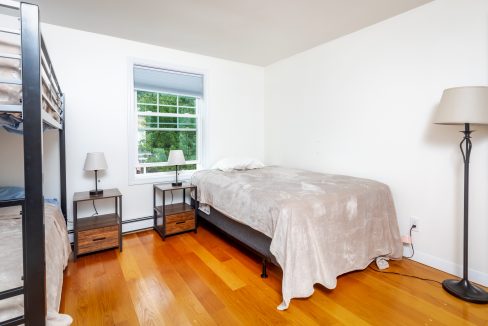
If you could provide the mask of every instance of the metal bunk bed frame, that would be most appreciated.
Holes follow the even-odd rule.
[[[66,176],[65,153],[64,108],[64,97],[62,93],[52,66],[50,58],[40,31],[39,9],[37,5],[9,0],[0,0],[0,6],[6,8],[20,11],[20,30],[4,29],[0,28],[0,32],[20,35],[21,41],[21,56],[15,59],[21,60],[21,67],[22,79],[16,83],[22,86],[22,104],[18,106],[14,105],[8,111],[0,106],[0,111],[22,112],[23,124],[24,169],[25,199],[0,202],[0,207],[11,206],[22,206],[23,269],[23,286],[5,291],[0,292],[0,300],[24,294],[24,315],[0,322],[0,326],[10,326],[22,324],[31,325],[46,325],[46,284],[44,210],[43,185],[43,124],[46,123],[59,130],[61,209],[66,220]],[[42,73],[42,68],[61,101],[60,110],[55,110],[51,103],[47,103],[59,114],[59,122],[42,109],[43,100],[42,85],[46,80]],[[0,54],[0,57],[14,59],[10,56]],[[49,100],[44,97],[45,102]]]

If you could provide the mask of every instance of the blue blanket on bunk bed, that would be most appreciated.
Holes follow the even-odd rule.
[[[3,128],[9,132],[20,134],[23,134],[23,126],[22,119],[16,115],[5,113],[0,113],[0,124]]]
[[[6,187],[0,187],[0,201],[7,201],[19,199],[18,200],[24,199],[25,195],[25,193],[24,188],[20,187],[10,186]],[[51,204],[55,205],[59,205],[58,200],[55,198],[45,198],[44,201]]]
[[[21,118],[17,115],[8,113],[0,113],[0,127],[2,127],[7,131],[13,133],[19,134],[23,134],[23,122]],[[43,131],[45,131],[53,128],[46,124],[43,124]]]

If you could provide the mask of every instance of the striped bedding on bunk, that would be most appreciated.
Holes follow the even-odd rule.
[[[22,111],[22,86],[20,83],[22,78],[21,71],[21,59],[20,38],[18,35],[2,34],[0,40],[0,53],[13,57],[0,57],[0,126],[9,132],[23,134]],[[53,87],[48,85],[48,77],[45,71],[41,70],[42,82],[42,109],[50,115],[57,123],[61,122],[59,114],[55,111],[54,107],[60,110],[62,104],[61,100],[53,89]],[[44,124],[44,130],[52,128],[48,125]]]

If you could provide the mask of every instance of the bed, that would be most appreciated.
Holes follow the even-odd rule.
[[[23,101],[21,63],[21,46],[19,34],[7,33],[2,33],[0,39],[0,125],[9,132],[22,133],[23,129],[22,116],[22,105]],[[59,128],[62,118],[63,105],[62,100],[62,95],[56,81],[50,66],[49,60],[43,55],[41,55],[41,91],[42,112],[44,120],[49,123],[44,124],[44,128]]]
[[[205,219],[226,231],[222,223],[231,225],[231,229],[239,226],[240,241],[264,255],[271,254],[270,261],[277,263],[283,271],[282,288],[282,302],[277,308],[281,310],[287,309],[292,298],[308,297],[313,294],[314,284],[318,283],[330,289],[335,289],[339,275],[352,271],[365,269],[375,258],[382,256],[393,259],[400,259],[402,255],[402,246],[392,197],[388,186],[376,181],[339,175],[324,174],[276,166],[271,166],[258,169],[225,172],[218,170],[197,171],[192,178],[192,183],[198,187],[196,198],[203,210],[210,209],[211,217]],[[255,230],[248,235],[242,233],[245,228]],[[266,239],[269,239],[269,252],[266,254]],[[254,244],[256,240],[262,242],[258,245]],[[207,214],[199,212],[203,218]]]
[[[45,208],[46,287],[47,319],[47,325],[69,325],[72,320],[69,316],[58,313],[60,303],[64,269],[67,265],[71,250],[68,238],[65,220],[58,206],[47,202]],[[22,253],[22,225],[20,212],[22,208],[21,206],[0,207],[0,262],[0,291],[23,286],[23,282],[21,278],[23,274]],[[20,295],[0,301],[0,320],[9,320],[24,313],[24,297]]]
[[[24,301],[23,315],[19,315],[7,320],[0,320],[0,325],[42,325],[55,323],[64,325],[67,320],[53,320],[49,314],[56,310],[51,297],[54,293],[44,285],[53,284],[50,271],[46,277],[46,269],[52,268],[46,263],[52,243],[50,239],[44,236],[47,232],[48,224],[44,225],[43,162],[43,130],[53,128],[58,130],[59,140],[60,180],[60,202],[61,210],[66,217],[66,178],[64,106],[64,96],[59,85],[40,27],[39,7],[33,4],[8,0],[0,0],[0,9],[10,11],[12,15],[4,16],[0,29],[0,127],[22,135],[23,145],[19,150],[23,151],[23,160],[25,197],[17,203],[0,203],[0,207],[24,205],[20,229],[22,241],[17,247],[4,248],[11,251],[7,257],[13,262],[23,262],[23,281],[21,286],[0,289],[0,305]],[[18,275],[15,280],[7,283],[18,284]],[[50,311],[46,317],[46,306]]]

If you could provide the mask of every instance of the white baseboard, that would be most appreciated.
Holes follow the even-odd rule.
[[[413,260],[426,265],[457,276],[460,277],[462,276],[462,266],[454,263],[416,250],[413,258],[411,259]],[[488,274],[472,269],[468,269],[469,280],[484,286],[488,286]],[[404,254],[408,255],[411,253],[406,249]]]

